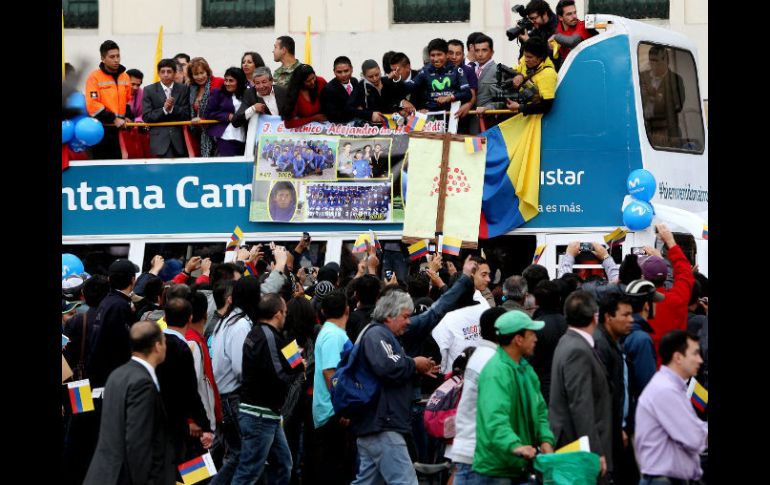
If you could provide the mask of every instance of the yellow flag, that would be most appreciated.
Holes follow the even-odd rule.
[[[590,452],[589,441],[588,436],[582,436],[577,440],[565,445],[559,449],[555,450],[555,453],[573,452],[578,451],[583,451]]]
[[[157,41],[156,51],[155,56],[154,72],[153,82],[158,82],[160,81],[158,72],[157,65],[162,59],[162,45],[163,31],[163,27],[161,24],[159,31]]]
[[[304,63],[312,66],[312,54],[311,49],[310,32],[311,18],[309,15],[307,18],[307,26],[305,40],[305,52]]]
[[[65,79],[65,62],[64,41],[64,18],[63,9],[62,12],[62,61],[61,59],[62,67],[62,81],[66,80]]]

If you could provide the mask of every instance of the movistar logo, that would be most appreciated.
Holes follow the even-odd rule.
[[[432,81],[432,86],[434,90],[443,90],[449,87],[451,87],[451,81],[449,77],[445,76],[440,82],[437,78]]]

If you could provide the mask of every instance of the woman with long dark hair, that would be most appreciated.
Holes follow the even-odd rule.
[[[246,130],[243,126],[237,128],[232,125],[232,120],[236,111],[240,108],[247,85],[246,75],[241,68],[233,67],[227,69],[224,76],[224,85],[222,89],[214,91],[208,104],[208,118],[221,122],[208,128],[208,135],[216,141],[216,150],[217,156],[232,156],[243,155],[245,150]]]
[[[247,87],[253,87],[254,83],[255,71],[256,68],[266,66],[262,58],[258,53],[251,51],[244,53],[241,60],[241,69],[245,72],[247,83]]]
[[[302,64],[293,71],[288,87],[288,101],[285,107],[285,112],[281,113],[287,128],[295,128],[314,121],[319,122],[327,121],[326,116],[321,112],[320,93],[327,82],[324,78],[317,76],[310,65]]]
[[[206,60],[201,57],[194,57],[187,66],[187,74],[190,81],[190,96],[191,120],[194,122],[201,119],[206,119],[208,110],[208,103],[212,93],[223,86],[224,80],[221,78],[213,76],[212,70]],[[202,157],[209,157],[213,155],[214,151],[214,142],[208,133],[200,127],[196,126],[191,126],[190,131],[192,135],[198,137],[200,142],[200,153]]]

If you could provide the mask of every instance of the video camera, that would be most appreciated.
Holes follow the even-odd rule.
[[[512,11],[513,11],[519,14],[521,18],[514,27],[511,28],[506,31],[506,35],[509,41],[512,41],[516,39],[525,31],[529,34],[534,27],[534,25],[531,20],[527,17],[525,7],[520,4],[512,6]]]
[[[534,83],[528,81],[518,88],[514,88],[513,79],[519,73],[513,69],[500,63],[497,64],[496,81],[491,88],[494,102],[504,102],[509,99],[520,104],[526,103],[531,101],[538,95],[538,91]]]

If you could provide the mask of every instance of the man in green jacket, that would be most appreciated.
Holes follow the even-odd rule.
[[[541,453],[552,453],[555,440],[549,426],[548,409],[540,390],[540,382],[533,368],[525,358],[533,354],[537,338],[535,332],[543,328],[544,322],[534,321],[525,313],[519,310],[512,310],[499,317],[494,325],[497,330],[499,346],[495,354],[481,372],[478,387],[477,438],[473,467],[474,472],[490,478],[515,479],[526,479],[527,460],[532,460],[537,452],[535,447],[539,445]]]

